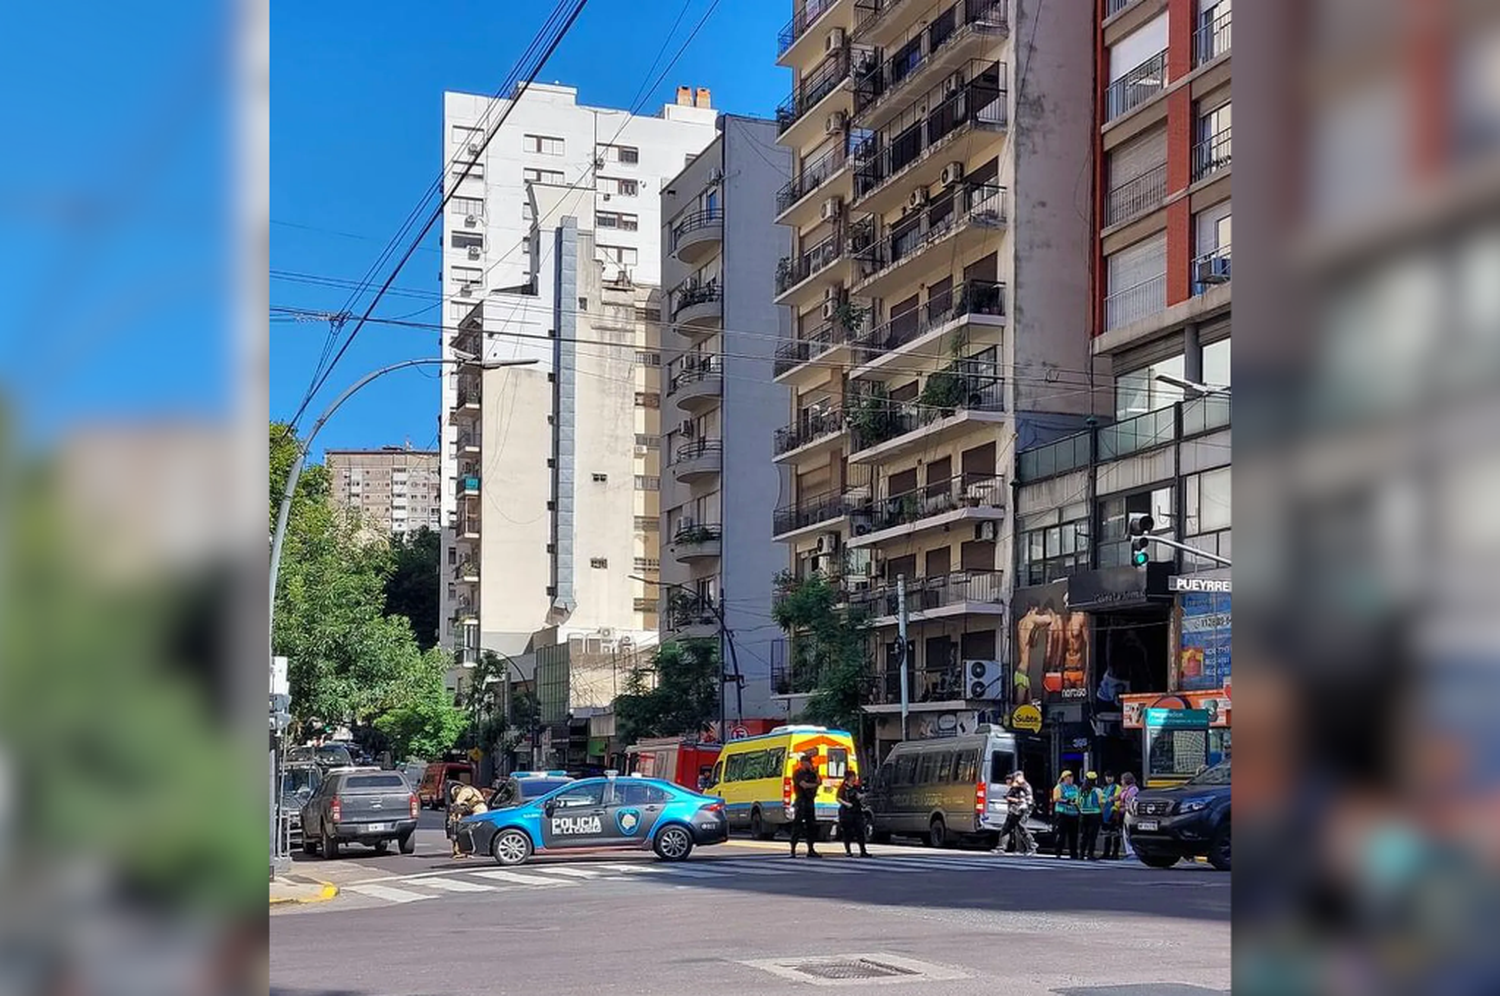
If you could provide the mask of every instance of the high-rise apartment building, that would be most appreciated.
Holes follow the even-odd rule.
[[[579,105],[573,87],[534,85],[512,100],[446,93],[443,148],[452,198],[443,219],[444,355],[458,360],[536,359],[534,366],[484,370],[463,361],[446,371],[443,390],[444,614],[447,638],[469,664],[486,648],[514,656],[524,652],[538,631],[555,627],[557,640],[579,635],[638,646],[655,638],[656,589],[631,577],[652,570],[659,557],[660,309],[661,186],[715,138],[715,117],[707,90],[679,89],[678,101],[653,117]]]
[[[670,330],[664,348],[662,519],[662,638],[718,638],[720,622],[733,634],[734,654],[725,645],[726,666],[739,666],[744,683],[738,693],[729,685],[728,719],[785,717],[783,704],[772,705],[770,659],[779,631],[770,623],[771,595],[768,579],[786,564],[784,553],[772,541],[770,511],[779,499],[782,475],[770,471],[773,428],[785,417],[786,389],[773,381],[773,356],[786,316],[771,300],[777,262],[788,250],[789,232],[773,222],[775,195],[789,172],[790,156],[776,145],[776,122],[724,114],[716,140],[662,190],[662,269]]]
[[[359,513],[363,530],[373,535],[387,536],[414,532],[425,527],[436,531],[441,529],[443,493],[439,453],[388,445],[379,449],[347,450],[329,450],[325,452],[325,464],[330,478],[331,496],[336,503]]]
[[[1097,129],[1092,115],[1094,26],[1073,7],[1001,0],[826,0],[798,5],[779,42],[779,63],[793,69],[794,89],[777,113],[780,142],[792,150],[796,164],[776,203],[778,221],[794,231],[794,248],[777,273],[775,301],[789,309],[793,329],[777,355],[776,378],[791,392],[790,422],[775,438],[775,461],[793,477],[774,527],[796,573],[835,573],[874,619],[876,750],[901,738],[897,588],[904,585],[909,619],[906,654],[911,735],[962,730],[997,714],[1006,696],[1002,676],[1014,533],[1010,496],[1017,447],[1079,425],[1091,409],[1089,167]]]

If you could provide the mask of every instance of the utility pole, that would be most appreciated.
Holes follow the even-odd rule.
[[[904,573],[897,577],[897,593],[898,637],[901,731],[903,741],[909,738],[909,691],[908,678],[909,672],[907,631],[908,627],[908,617]]]

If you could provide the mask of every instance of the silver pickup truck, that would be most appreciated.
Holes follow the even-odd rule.
[[[391,840],[397,842],[401,853],[410,854],[415,852],[414,833],[418,823],[419,802],[412,788],[400,771],[368,767],[334,768],[327,772],[317,790],[301,810],[302,848],[308,854],[320,853],[324,859],[336,857],[342,844],[357,843],[373,846],[377,853],[387,852]]]

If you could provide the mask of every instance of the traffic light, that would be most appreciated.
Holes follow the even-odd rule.
[[[1154,521],[1149,513],[1131,513],[1129,517],[1128,532],[1131,538],[1131,562],[1134,567],[1144,567],[1150,562],[1149,549],[1151,541],[1150,535],[1154,528]]]

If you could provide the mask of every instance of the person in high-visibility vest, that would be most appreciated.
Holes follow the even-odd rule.
[[[1096,857],[1095,851],[1102,820],[1102,809],[1103,803],[1096,772],[1089,771],[1079,792],[1078,805],[1080,816],[1080,851],[1085,860],[1093,861]]]
[[[1103,848],[1103,858],[1108,861],[1120,858],[1121,834],[1123,812],[1119,804],[1121,787],[1116,781],[1113,773],[1106,771],[1104,775],[1104,784],[1100,790],[1103,803],[1102,824]]]
[[[1071,858],[1076,859],[1078,855],[1079,829],[1078,787],[1074,782],[1073,771],[1064,770],[1052,792],[1052,802],[1055,832],[1055,856],[1061,859],[1064,846],[1068,848]]]

